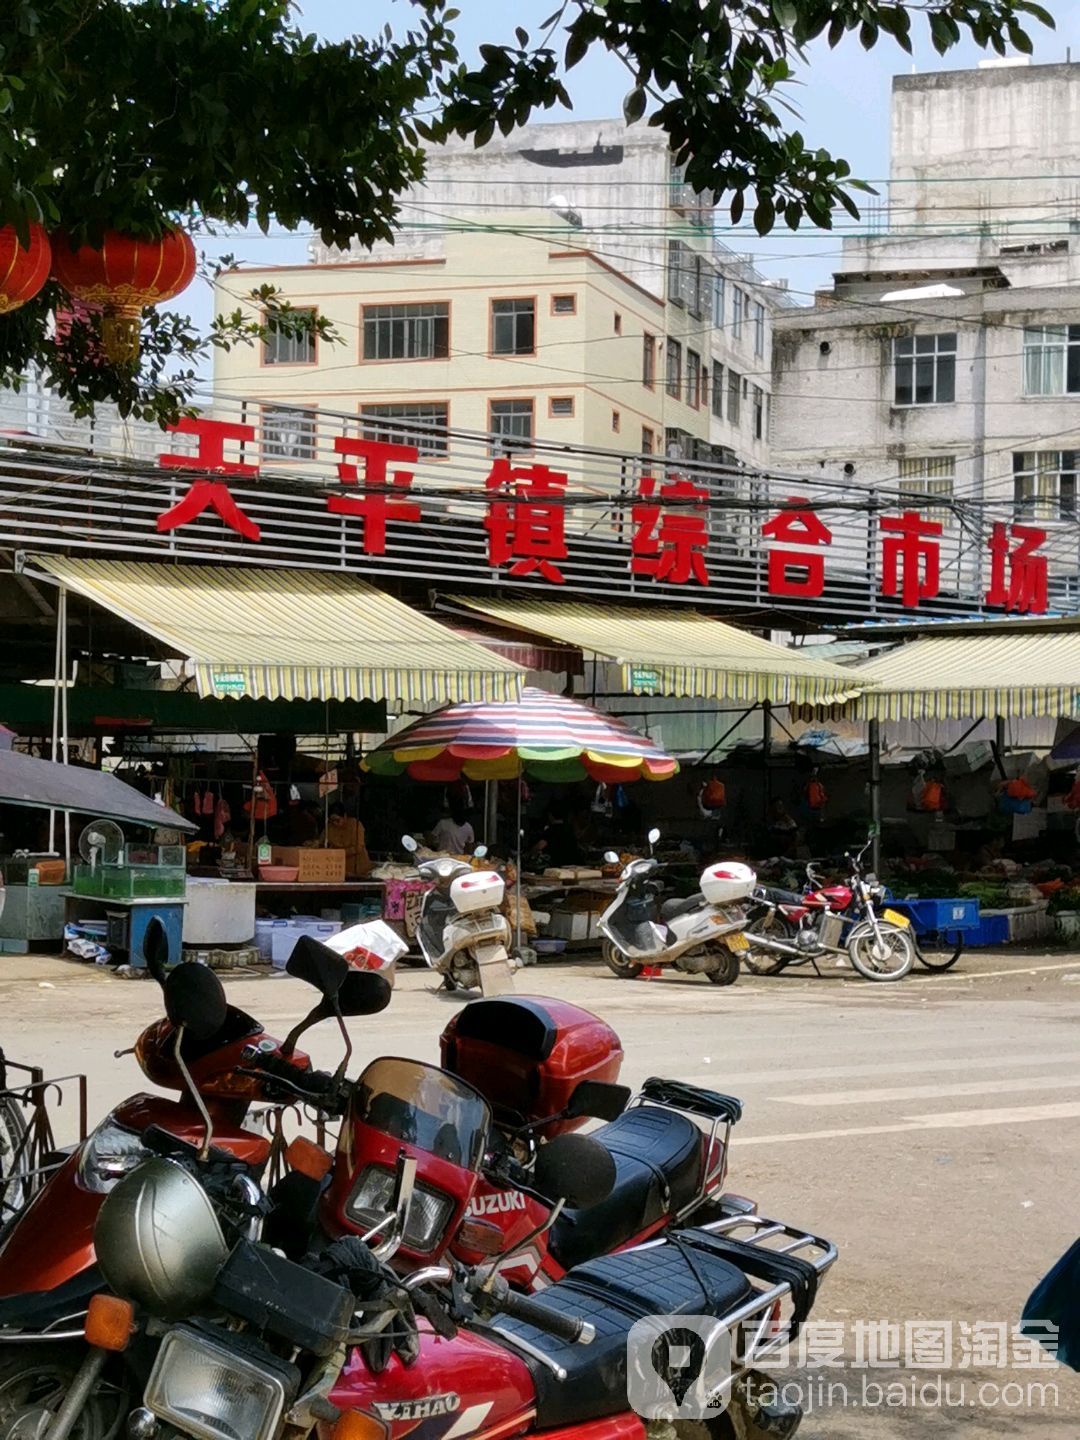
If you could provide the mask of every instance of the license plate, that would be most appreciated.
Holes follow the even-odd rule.
[[[891,909],[887,909],[883,912],[882,919],[901,928],[906,928],[910,926],[910,921],[908,917]]]
[[[722,937],[729,950],[734,953],[741,953],[747,951],[750,947],[744,933],[737,931]]]

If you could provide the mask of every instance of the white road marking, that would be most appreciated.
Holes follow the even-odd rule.
[[[1019,1124],[1062,1119],[1080,1118],[1080,1102],[1066,1102],[1054,1105],[961,1111],[907,1118],[901,1122],[893,1124],[785,1133],[768,1136],[737,1136],[733,1148],[741,1149],[746,1146],[793,1143],[859,1136],[870,1136],[942,1129],[963,1129],[1005,1124]]]
[[[887,1101],[943,1098],[1080,1087],[1080,1077],[1045,1076],[1036,1078],[1024,1078],[962,1082],[950,1085],[923,1085],[849,1091],[832,1091],[795,1095],[768,1097],[776,1102],[811,1107],[839,1106]]]
[[[804,1067],[790,1069],[780,1060],[769,1070],[732,1072],[723,1069],[722,1060],[711,1075],[685,1076],[680,1070],[680,1077],[699,1084],[716,1086],[722,1074],[724,1087],[737,1090],[740,1086],[801,1081],[821,1082],[834,1079],[875,1079],[893,1075],[924,1075],[943,1070],[952,1074],[961,1068],[965,1071],[1040,1068],[1049,1065],[1077,1065],[1078,1051],[1074,1048],[1061,1052],[1042,1053],[1034,1052],[1008,1056],[962,1055],[955,1048],[949,1057],[942,1056],[940,1051],[927,1053],[926,1057],[888,1063],[874,1061],[853,1065]],[[987,1041],[984,1035],[973,1042],[986,1049]]]
[[[1031,966],[1023,965],[1008,969],[967,973],[947,972],[950,980],[959,979],[974,980],[999,977],[1031,975],[1046,971],[1053,971],[1069,969],[1080,969],[1080,957],[1067,962]],[[912,974],[909,978],[918,983],[926,984],[942,983],[932,975],[920,974]]]

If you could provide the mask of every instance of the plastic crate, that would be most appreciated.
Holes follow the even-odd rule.
[[[966,933],[978,928],[980,918],[979,901],[975,899],[958,898],[950,899],[894,900],[888,902],[890,907],[908,916],[917,934],[964,932],[966,940],[970,937]]]
[[[966,943],[970,946],[991,946],[1007,944],[1009,940],[1009,921],[1007,912],[986,911],[980,914],[978,927],[966,935]]]

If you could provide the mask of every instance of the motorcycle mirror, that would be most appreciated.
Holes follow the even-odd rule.
[[[488,847],[485,845],[481,844],[474,847],[473,853],[476,858],[484,858],[489,854]]]
[[[586,1135],[567,1133],[556,1137],[538,1150],[535,1166],[535,1186],[540,1193],[551,1198],[564,1199],[571,1208],[583,1208],[597,1204],[608,1197],[615,1185],[616,1167],[612,1155],[601,1143]]]
[[[411,854],[415,854],[419,848],[418,844],[413,836],[407,834],[402,837],[401,843],[403,848]]]
[[[649,832],[647,837],[650,845],[655,845],[659,840],[661,836],[660,828],[654,827]]]
[[[227,1003],[224,988],[218,976],[206,966],[195,963],[183,963],[173,968],[165,982],[164,989],[166,1013],[172,1025],[199,1041],[205,1041],[221,1029],[226,1019]]]
[[[568,1118],[588,1117],[609,1121],[614,1120],[623,1113],[631,1095],[630,1087],[606,1082],[585,1080],[579,1083],[574,1089],[567,1110]]]
[[[603,857],[605,862],[610,865],[617,864],[619,861],[619,855],[612,850],[604,851]]]
[[[167,933],[161,919],[155,915],[148,922],[144,933],[143,950],[149,972],[154,980],[164,987],[166,980],[169,955],[169,945]]]
[[[296,943],[285,967],[287,973],[310,984],[327,999],[331,999],[338,994],[350,970],[348,960],[309,935],[303,935]]]
[[[392,994],[392,986],[383,975],[370,971],[350,969],[335,998],[342,1013],[347,1016],[373,1015],[379,1013],[389,1005]]]

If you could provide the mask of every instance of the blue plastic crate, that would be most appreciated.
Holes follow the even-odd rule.
[[[981,915],[977,929],[965,935],[966,944],[972,946],[985,946],[1002,945],[1009,942],[1009,920],[1007,915],[998,913]]]
[[[908,916],[917,934],[963,932],[968,943],[975,943],[968,932],[976,930],[980,923],[979,901],[975,899],[958,898],[952,899],[894,900],[889,901],[890,907]]]

